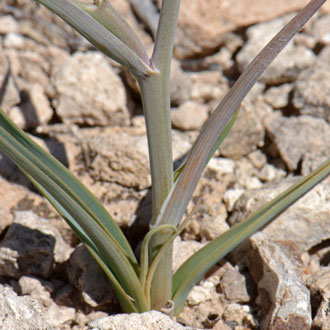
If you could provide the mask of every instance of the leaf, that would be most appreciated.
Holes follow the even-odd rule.
[[[85,3],[78,0],[79,1],[72,1],[90,15],[112,33],[132,50],[142,59],[144,63],[148,64],[149,60],[146,52],[140,40],[136,34],[123,18],[118,13],[113,7],[108,0],[99,0],[92,4]]]
[[[3,111],[0,108],[0,129],[5,131],[17,141],[21,145],[31,152],[36,158],[38,162],[42,163],[47,170],[47,174],[68,190],[66,191],[73,198],[98,222],[100,222],[100,224],[108,234],[113,236],[115,240],[119,243],[131,260],[132,264],[138,265],[134,254],[126,238],[118,226],[110,216],[103,206],[87,188],[78,180],[59,162],[55,158],[51,156],[27,136],[22,130],[15,126]]]
[[[231,251],[247,238],[265,225],[277,216],[311,189],[322,180],[330,174],[330,158],[326,162],[310,174],[288,189],[254,213],[246,220],[236,225],[219,237],[201,249],[191,257],[178,269],[173,278],[173,300],[175,303],[175,313],[177,314],[181,309],[191,289],[196,283],[202,279],[207,271],[227,254]]]
[[[174,236],[177,230],[174,226],[168,225],[164,225],[155,227],[148,232],[144,239],[142,243],[140,262],[140,281],[145,293],[146,298],[149,303],[150,301],[150,289],[152,276],[159,261],[159,258],[157,258],[168,246],[169,238],[166,242],[159,250],[154,259],[158,261],[155,266],[151,267],[153,269],[149,269],[149,258],[150,260],[149,251],[149,245],[152,238],[155,234],[162,235],[166,238],[170,234],[165,232],[171,230],[170,237]],[[152,271],[151,279],[150,276],[150,271]],[[151,264],[154,265],[154,260]]]
[[[145,63],[137,54],[111,32],[82,9],[69,0],[34,0],[45,6],[64,20],[106,55],[110,57],[128,69],[136,76],[142,77],[154,72],[154,71],[149,65],[149,63]]]
[[[13,160],[16,164],[27,176],[53,205],[75,231],[83,241],[98,257],[98,261],[102,260],[101,266],[106,265],[108,273],[111,273],[116,280],[115,285],[120,284],[117,288],[117,292],[125,292],[126,297],[120,297],[128,303],[133,298],[136,311],[144,311],[149,308],[144,296],[138,277],[138,269],[134,255],[121,231],[91,193],[56,160],[45,152],[13,124],[0,109],[0,150]],[[91,210],[102,217],[100,220]]]
[[[265,70],[292,38],[302,27],[306,22],[319,8],[326,0],[316,0],[311,2],[286,25],[263,49],[248,66],[211,115],[192,148],[188,156],[184,169],[173,187],[162,207],[155,224],[170,224],[177,225],[180,221],[191,198],[202,173],[217,145],[219,137],[228,124],[228,123],[244,98]]]

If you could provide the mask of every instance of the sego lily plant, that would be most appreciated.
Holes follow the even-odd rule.
[[[95,0],[94,5],[74,0],[36,0],[62,18],[105,54],[127,68],[135,77],[140,87],[144,112],[146,121],[152,183],[152,218],[150,222],[150,230],[143,240],[139,263],[123,233],[96,198],[65,167],[39,147],[9,120],[5,113],[0,111],[0,150],[9,156],[65,219],[100,265],[112,283],[120,304],[125,312],[142,312],[152,309],[163,309],[169,301],[176,315],[180,312],[191,288],[205,275],[206,271],[244,240],[267,223],[324,178],[330,173],[330,160],[246,219],[201,249],[184,263],[173,275],[172,270],[172,252],[173,242],[189,221],[189,216],[181,222],[187,206],[204,169],[234,123],[243,99],[267,67],[290,40],[326,0],[313,0],[272,39],[246,69],[209,118],[180,168],[174,172],[171,145],[170,98],[170,67],[180,0],[162,0],[160,16],[152,57],[148,57],[145,49],[136,34],[115,10],[108,0]]]

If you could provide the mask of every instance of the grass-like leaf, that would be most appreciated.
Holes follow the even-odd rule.
[[[206,272],[214,265],[242,242],[273,219],[289,206],[301,197],[318,183],[330,174],[330,158],[327,161],[314,171],[261,208],[244,221],[236,225],[219,237],[201,249],[191,257],[178,269],[173,278],[173,300],[175,304],[175,314],[180,311],[191,289],[198,281],[202,279]]]
[[[31,139],[20,129],[14,125],[0,107],[0,126],[1,132],[6,132],[16,140],[21,145],[27,149],[47,170],[47,174],[55,180],[61,185],[66,189],[68,194],[78,202],[91,216],[95,218],[95,221],[99,223],[110,236],[111,234],[125,251],[133,264],[138,265],[134,254],[126,238],[118,226],[111,217],[104,207],[92,193],[78,180],[59,162],[45,151]]]
[[[137,54],[145,63],[149,63],[148,57],[144,47],[136,34],[133,30],[128,24],[118,13],[113,7],[108,0],[99,0],[94,3],[96,4],[88,4],[78,0],[73,2],[82,9],[89,14],[111,32]]]
[[[105,27],[81,8],[69,0],[34,0],[40,3],[55,13],[70,25],[105,54],[113,59],[131,71],[135,75],[140,77],[143,76],[147,76],[149,72],[153,72],[154,70],[135,53],[135,51],[130,48],[123,42]]]
[[[75,231],[79,237],[98,257],[98,261],[102,260],[102,268],[105,264],[108,270],[121,286],[116,289],[126,294],[125,300],[129,302],[133,299],[137,311],[143,311],[149,308],[145,300],[138,276],[139,271],[135,257],[126,239],[119,228],[91,193],[76,179],[66,170],[64,166],[44,151],[11,122],[5,114],[0,109],[0,148],[6,155],[10,157],[53,205]],[[99,219],[95,214],[101,215]]]
[[[316,0],[311,2],[299,13],[269,42],[244,71],[234,85],[226,95],[207,121],[201,133],[192,148],[189,154],[184,168],[163,206],[156,222],[158,224],[170,224],[177,225],[181,219],[191,198],[202,173],[217,145],[219,136],[226,127],[228,123],[244,98],[265,70],[292,38],[326,0]]]

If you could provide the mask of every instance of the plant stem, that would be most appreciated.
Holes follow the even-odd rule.
[[[147,78],[137,79],[141,90],[142,100],[146,123],[148,140],[149,156],[152,184],[152,219],[156,218],[162,205],[172,186],[173,180],[172,148],[171,139],[171,129],[168,88],[167,87],[161,73],[150,74]]]
[[[173,179],[173,166],[171,137],[169,89],[164,78],[161,74],[155,74],[144,79],[138,80],[141,89],[142,99],[146,122],[152,182],[152,209],[153,219],[156,219],[162,205],[172,187]],[[171,266],[171,252],[168,252],[160,262],[161,273],[157,270],[154,278],[156,282],[152,283],[161,283],[161,285],[156,284],[152,285],[151,292],[151,296],[152,308],[159,309],[165,305],[170,296],[172,288],[171,277],[172,279]],[[154,236],[150,244],[150,264],[159,247],[166,242],[162,233]],[[153,287],[157,290],[155,299],[153,293]],[[157,304],[153,303],[156,298]]]
[[[171,62],[179,9],[180,5],[180,0],[163,0],[155,45],[150,65],[157,73],[151,73],[146,77],[139,77],[138,81],[141,89],[142,99],[146,121],[148,140],[152,181],[152,215],[151,226],[155,223],[156,219],[165,200],[172,187],[173,181],[173,167],[170,110],[170,72]],[[158,267],[154,275],[151,287],[151,307],[155,309],[161,309],[171,297],[172,283],[172,245],[161,259]],[[159,249],[166,241],[169,238],[167,234],[160,233],[154,235],[150,243],[150,264]]]

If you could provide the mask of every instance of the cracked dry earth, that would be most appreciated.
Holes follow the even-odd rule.
[[[110,285],[100,269],[66,224],[6,157],[0,153],[0,329],[98,329],[306,329],[323,330],[330,329],[330,178],[326,179],[264,229],[253,236],[213,268],[204,280],[193,288],[182,313],[174,320],[159,312],[127,315],[121,313]],[[146,138],[140,100],[134,80],[120,67],[98,52],[59,19],[31,0],[3,0],[0,5],[0,78],[2,107],[14,122],[65,165],[95,193],[135,246],[145,232],[150,213],[150,181]],[[191,254],[291,185],[299,176],[307,174],[330,156],[330,6],[327,2],[275,61],[243,103],[238,119],[233,129],[206,169],[187,212],[192,209],[198,196],[201,200],[187,228],[175,243],[174,270]],[[174,159],[179,161],[189,149],[203,124],[219,100],[257,52],[290,18],[306,1],[203,1],[183,0],[174,55],[171,93]],[[147,47],[151,49],[157,11],[156,2],[148,2],[152,9],[138,14],[145,1],[114,0],[113,4],[132,26]]]

